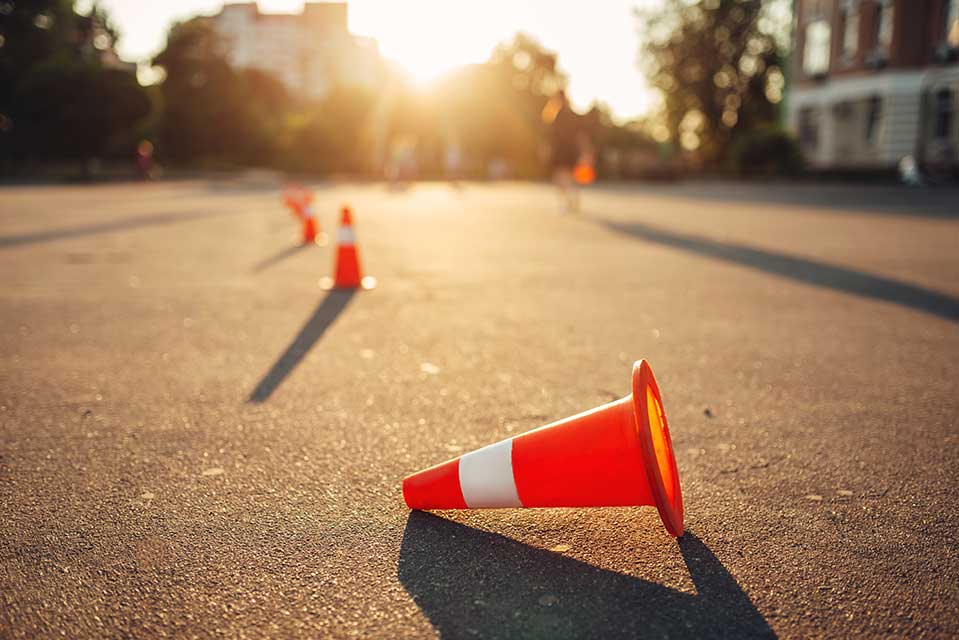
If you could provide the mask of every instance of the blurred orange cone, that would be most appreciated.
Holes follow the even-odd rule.
[[[354,289],[358,288],[371,289],[375,287],[376,282],[375,278],[362,276],[357,247],[353,230],[352,214],[349,207],[344,206],[341,213],[341,221],[337,236],[337,249],[335,265],[335,275],[333,279],[325,278],[321,280],[321,286],[325,289]]]
[[[314,195],[312,191],[295,184],[290,184],[284,192],[284,203],[301,223],[303,245],[315,243],[324,247],[327,240],[326,235],[320,231],[320,226],[313,208]]]
[[[667,530],[673,537],[683,534],[683,504],[680,483],[660,393],[649,364],[643,360],[634,364],[632,374],[632,393],[621,399],[472,452],[407,477],[402,486],[405,502],[412,509],[454,509],[536,507],[656,506]]]
[[[292,183],[285,188],[283,195],[283,203],[290,211],[293,216],[299,220],[303,217],[302,211],[303,207],[305,192],[299,185]]]
[[[303,241],[304,244],[309,244],[315,242],[317,237],[317,226],[316,219],[311,210],[309,208],[304,212],[302,229]]]

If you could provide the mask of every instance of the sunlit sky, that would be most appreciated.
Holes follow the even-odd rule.
[[[608,104],[619,121],[640,115],[648,108],[650,97],[635,61],[639,44],[632,9],[641,0],[511,0],[349,0],[349,28],[354,34],[376,38],[384,56],[393,60],[424,82],[460,65],[485,61],[496,43],[508,39],[519,30],[530,34],[559,55],[560,67],[570,76],[569,95],[576,109],[586,109],[595,99]],[[118,51],[125,60],[143,62],[162,49],[171,22],[198,14],[217,14],[223,0],[100,0],[122,33]],[[261,12],[300,12],[303,0],[259,0]]]

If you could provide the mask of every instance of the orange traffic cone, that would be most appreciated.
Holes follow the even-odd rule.
[[[301,223],[303,245],[314,243],[324,247],[327,240],[326,234],[322,233],[312,205],[315,196],[311,191],[296,184],[291,184],[285,190],[283,196],[284,203]]]
[[[326,245],[326,238],[325,234],[319,233],[318,227],[319,227],[315,213],[311,204],[306,204],[302,210],[302,236],[304,244],[316,243],[322,245]]]
[[[298,185],[294,183],[287,186],[283,194],[283,200],[284,204],[290,211],[293,216],[299,220],[304,216],[302,211],[305,194],[305,191]]]
[[[675,537],[683,534],[683,504],[679,478],[659,389],[649,364],[643,360],[634,364],[632,374],[632,393],[624,398],[480,449],[407,477],[403,482],[404,500],[412,510],[523,507],[656,506],[668,532]]]
[[[321,279],[321,287],[325,289],[354,289],[358,288],[371,289],[375,287],[376,282],[375,278],[362,276],[352,223],[352,213],[348,206],[343,206],[341,214],[341,222],[337,237],[337,248],[334,279],[325,278]]]

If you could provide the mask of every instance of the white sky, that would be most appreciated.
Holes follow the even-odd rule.
[[[509,38],[517,31],[526,31],[559,55],[560,66],[570,77],[569,95],[576,108],[583,109],[596,99],[609,105],[617,119],[624,120],[644,113],[649,105],[649,94],[636,62],[639,43],[632,11],[638,0],[349,0],[349,25],[352,33],[378,39],[381,52],[408,69],[414,76],[426,80],[459,65],[486,60],[496,43]],[[175,20],[198,14],[215,14],[223,4],[222,0],[100,0],[121,32],[120,55],[130,61],[145,61],[162,48],[168,27]],[[303,0],[259,0],[262,12],[299,12]]]

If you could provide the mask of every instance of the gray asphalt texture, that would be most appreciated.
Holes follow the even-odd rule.
[[[317,284],[332,268],[332,246],[296,249],[297,230],[272,186],[239,179],[145,184],[4,187],[0,194],[0,638],[320,637],[443,638],[678,637],[955,637],[959,631],[959,435],[959,191],[887,187],[738,185],[607,186],[587,190],[580,215],[565,215],[547,184],[316,185],[323,231],[334,234],[338,207],[352,204],[364,270],[379,280],[374,291],[326,294]],[[627,394],[631,363],[648,358],[663,392],[685,497],[687,535],[670,539],[653,508],[518,510],[411,513],[401,500],[400,481],[410,472]]]

